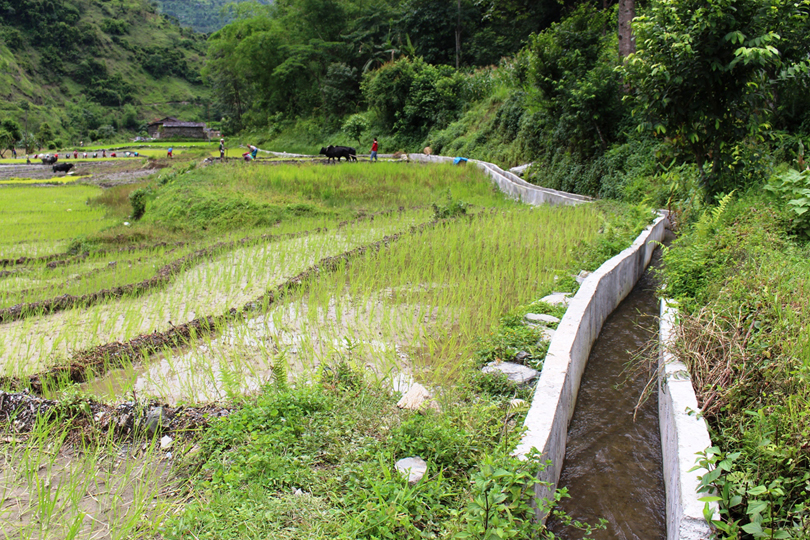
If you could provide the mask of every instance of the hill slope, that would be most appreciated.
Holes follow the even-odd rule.
[[[199,32],[208,33],[215,32],[233,20],[231,16],[223,12],[223,8],[227,5],[247,1],[256,1],[254,0],[158,0],[158,5],[161,12],[175,18],[181,25],[190,27]],[[270,4],[273,0],[257,0],[261,4]]]
[[[107,136],[122,128],[137,131],[143,122],[157,116],[171,114],[189,120],[204,119],[208,93],[199,76],[206,46],[204,36],[171,21],[146,0],[43,0],[0,0],[0,118],[11,118],[19,122],[25,132],[36,132],[41,123],[47,121],[56,136],[68,139],[87,139],[101,129]]]

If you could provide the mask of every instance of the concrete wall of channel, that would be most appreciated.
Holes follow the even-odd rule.
[[[703,515],[704,503],[698,500],[702,496],[697,493],[699,482],[698,477],[709,472],[704,469],[690,470],[695,466],[696,454],[712,445],[705,420],[698,415],[699,410],[690,375],[686,366],[672,355],[668,349],[674,337],[673,332],[677,309],[662,299],[660,309],[659,336],[660,344],[658,388],[659,415],[666,495],[667,523],[667,540],[709,540],[713,531]],[[710,503],[713,519],[717,519],[717,503]]]
[[[533,449],[540,450],[543,459],[552,462],[539,476],[548,486],[538,485],[535,490],[535,501],[552,498],[560,477],[566,447],[568,426],[574,411],[580,383],[592,347],[606,319],[633,288],[647,267],[657,243],[663,240],[668,221],[663,215],[640,234],[631,246],[606,262],[585,279],[571,302],[551,342],[524,426],[527,430],[515,451],[516,456],[525,456]],[[662,305],[660,328],[661,350],[659,374],[659,421],[667,503],[667,540],[709,540],[712,529],[703,516],[703,504],[699,501],[697,476],[705,474],[705,470],[688,471],[695,465],[696,453],[711,445],[705,421],[696,414],[699,410],[686,366],[671,357],[665,346],[671,338],[674,310]],[[536,186],[492,164],[476,160],[468,160],[487,173],[503,192],[527,204],[575,205],[589,202],[591,198]],[[453,163],[453,157],[408,154],[411,161],[442,163]],[[538,503],[538,519],[546,519]]]
[[[663,240],[668,222],[665,217],[659,217],[635,239],[632,245],[606,262],[586,278],[571,302],[551,342],[529,411],[524,423],[526,431],[514,454],[525,457],[533,448],[541,452],[543,460],[551,460],[551,464],[540,473],[540,478],[549,485],[538,484],[535,491],[536,499],[552,498],[559,480],[566,448],[568,426],[574,411],[581,379],[592,347],[607,317],[630,292],[649,264],[657,242]],[[538,519],[545,519],[545,515],[538,514]]]
[[[541,187],[529,183],[509,171],[504,171],[497,166],[493,164],[477,160],[468,160],[469,162],[482,169],[498,186],[500,190],[515,199],[531,205],[549,204],[554,205],[574,205],[589,202],[592,198]],[[414,153],[407,155],[411,161],[434,163],[453,163],[453,157],[427,155]]]

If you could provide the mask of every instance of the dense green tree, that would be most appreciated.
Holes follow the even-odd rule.
[[[361,100],[360,85],[357,68],[353,68],[343,63],[332,63],[328,68],[322,85],[323,101],[328,113],[342,115],[356,111]]]
[[[754,144],[768,127],[774,100],[769,76],[782,64],[777,20],[771,12],[786,8],[787,2],[754,0],[655,0],[648,8],[646,14],[635,21],[637,52],[629,57],[625,70],[627,81],[632,87],[636,112],[641,120],[640,127],[668,138],[676,149],[689,155],[699,169],[708,196],[732,189],[740,179],[735,173],[741,153],[746,151],[746,142]]]
[[[5,150],[13,148],[22,138],[22,131],[19,124],[15,121],[10,119],[4,119],[0,124],[0,157],[2,157]]]
[[[584,158],[590,158],[605,151],[615,141],[625,113],[621,100],[619,75],[614,71],[617,59],[615,34],[605,32],[614,14],[610,11],[598,11],[584,3],[559,23],[532,37],[523,57],[528,63],[528,76],[529,104],[540,113],[538,119],[542,121],[546,148],[549,153],[561,148],[575,153]]]
[[[365,75],[362,85],[363,95],[370,108],[374,111],[387,129],[391,129],[405,139],[415,142],[420,142],[432,127],[445,125],[457,117],[464,103],[462,75],[450,66],[429,64],[420,58],[414,60],[404,58]]]
[[[40,126],[37,132],[36,139],[39,147],[47,146],[47,143],[53,141],[54,137],[53,131],[51,127],[47,122],[43,122]]]
[[[15,140],[11,134],[7,130],[0,126],[0,158],[4,158],[5,151],[13,147]]]

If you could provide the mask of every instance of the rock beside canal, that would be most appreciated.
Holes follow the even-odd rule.
[[[546,325],[555,324],[559,323],[560,319],[551,315],[543,314],[528,313],[525,316],[526,321],[530,323]]]
[[[397,408],[420,411],[427,407],[438,409],[438,404],[432,400],[432,395],[430,391],[422,385],[418,383],[413,383],[413,384],[397,403]]]
[[[527,384],[536,379],[539,375],[539,371],[524,365],[510,362],[491,362],[482,368],[482,373],[503,373],[507,378],[511,382],[518,385]]]
[[[562,305],[567,306],[570,302],[571,293],[558,292],[554,292],[540,299],[540,301],[551,305],[556,306]]]
[[[400,474],[408,479],[409,485],[415,485],[423,478],[427,470],[427,463],[422,459],[418,457],[406,457],[396,462],[395,467]]]

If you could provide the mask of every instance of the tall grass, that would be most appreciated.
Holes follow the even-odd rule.
[[[358,163],[329,166],[317,165],[290,165],[268,166],[255,163],[237,163],[197,169],[180,177],[157,190],[155,198],[147,207],[144,221],[174,228],[222,230],[250,226],[262,226],[307,215],[323,215],[351,217],[359,213],[404,206],[428,205],[449,191],[452,196],[473,204],[489,206],[511,206],[516,204],[505,199],[486,179],[482,172],[474,168],[398,163]]]

